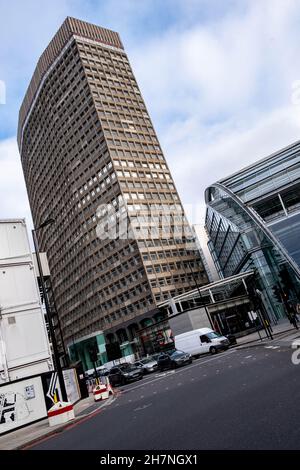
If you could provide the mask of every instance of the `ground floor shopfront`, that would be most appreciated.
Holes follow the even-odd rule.
[[[259,329],[269,327],[274,321],[264,302],[264,298],[255,287],[253,270],[245,273],[226,278],[178,296],[161,304],[158,310],[139,320],[123,325],[116,330],[99,331],[86,337],[77,340],[68,346],[71,362],[81,361],[85,371],[122,358],[138,358],[174,347],[174,336],[196,328],[209,327],[225,335],[232,334],[237,337],[249,334]]]

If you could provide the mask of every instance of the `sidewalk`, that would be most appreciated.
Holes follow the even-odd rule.
[[[272,333],[274,340],[280,340],[288,336],[291,343],[293,339],[300,337],[300,324],[299,326],[299,330],[295,329],[289,322],[284,320],[276,325],[272,325]],[[266,335],[264,328],[258,332],[253,333],[249,335],[241,337],[242,338],[237,338],[237,345],[234,347],[240,348],[247,347],[253,345],[253,346],[261,344],[268,342],[273,342]]]
[[[91,394],[88,398],[81,400],[76,404],[74,405],[75,419],[69,422],[57,426],[49,427],[48,419],[46,418],[40,421],[8,433],[0,437],[0,450],[18,450],[43,438],[59,432],[68,427],[73,425],[99,411],[106,406],[107,406],[115,400],[115,395],[102,402],[94,402],[94,398]]]

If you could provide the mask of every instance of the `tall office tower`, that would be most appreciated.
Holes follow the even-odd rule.
[[[40,58],[20,110],[18,136],[19,148],[34,222],[37,227],[50,217],[55,221],[38,231],[40,249],[47,252],[57,308],[66,344],[83,342],[86,337],[98,336],[99,349],[103,351],[100,335],[104,331],[106,343],[116,340],[120,343],[133,340],[136,330],[158,319],[158,303],[172,296],[207,282],[206,274],[197,251],[174,184],[123,46],[117,33],[73,18],[67,18]]]

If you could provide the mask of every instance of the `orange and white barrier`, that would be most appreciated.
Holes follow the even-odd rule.
[[[48,418],[49,426],[55,426],[59,424],[62,424],[74,419],[75,418],[73,406],[70,402],[56,402],[48,411]]]

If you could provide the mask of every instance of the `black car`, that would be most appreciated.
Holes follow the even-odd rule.
[[[93,372],[93,378],[100,377],[104,377],[108,375],[109,373],[109,369],[108,369],[104,367],[99,367],[101,368],[97,368],[97,375],[96,372]]]
[[[109,372],[108,377],[110,382],[112,386],[119,385],[123,385],[143,378],[143,369],[135,367],[134,365],[126,363],[116,366],[112,367]]]
[[[153,354],[152,353],[151,358],[156,361],[157,361],[158,357],[163,353],[161,352],[157,352]]]
[[[189,354],[182,351],[177,350],[173,350],[171,351],[165,352],[160,355],[157,360],[158,364],[159,370],[162,371],[165,369],[167,369],[179,367],[187,364],[191,364],[192,362],[192,356]]]

